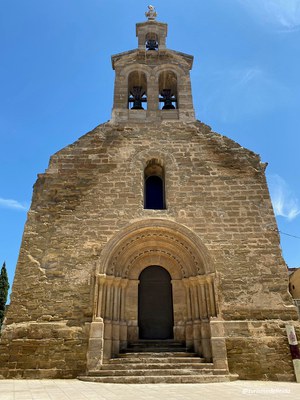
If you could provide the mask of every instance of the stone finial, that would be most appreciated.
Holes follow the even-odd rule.
[[[157,13],[154,6],[150,5],[148,5],[148,10],[145,14],[149,21],[152,20],[152,21],[156,19],[157,15]]]

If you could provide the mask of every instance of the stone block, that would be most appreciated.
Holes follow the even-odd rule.
[[[90,325],[90,338],[98,338],[102,339],[103,338],[104,326],[103,322],[92,322]]]

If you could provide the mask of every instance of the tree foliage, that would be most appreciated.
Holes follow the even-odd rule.
[[[3,321],[6,306],[7,296],[8,296],[9,284],[7,272],[5,263],[4,261],[2,268],[1,267],[0,284],[0,329]]]

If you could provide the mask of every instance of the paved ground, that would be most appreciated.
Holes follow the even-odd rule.
[[[206,400],[269,399],[300,399],[300,384],[293,383],[245,381],[238,381],[227,383],[199,384],[130,384],[117,384],[91,383],[74,380],[0,380],[0,399],[3,400],[114,400],[157,400]]]

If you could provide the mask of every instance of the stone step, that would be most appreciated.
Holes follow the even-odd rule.
[[[176,341],[171,339],[161,340],[150,340],[142,339],[140,340],[128,343],[128,347],[137,346],[144,346],[144,347],[149,345],[151,346],[155,346],[159,347],[162,346],[166,346],[181,347],[185,345],[185,342],[183,341]]]
[[[98,371],[93,371],[95,373],[89,372],[89,376],[99,377],[106,376],[134,376],[138,377],[149,376],[176,376],[181,375],[179,376],[194,375],[222,375],[226,374],[226,370],[203,369],[183,368],[178,369],[140,369],[136,370],[132,369],[112,370],[107,369],[107,370],[102,369]]]
[[[210,383],[229,382],[238,379],[237,375],[228,375],[190,375],[155,376],[79,376],[78,379],[80,380],[92,382],[111,383],[134,384],[140,384],[173,383],[177,384],[182,383],[188,383],[192,384],[201,383]]]
[[[227,370],[221,369],[214,369],[213,363],[206,362],[206,360],[194,353],[183,351],[178,352],[170,351],[163,352],[157,351],[140,351],[134,352],[120,353],[117,358],[111,359],[102,365],[100,370],[89,371],[88,375],[79,377],[79,379],[92,382],[115,383],[200,383],[227,382],[239,378],[234,375],[230,375]]]
[[[183,351],[177,352],[171,352],[167,351],[163,352],[156,352],[151,351],[147,352],[135,352],[119,353],[119,354],[117,358],[165,358],[174,358],[187,357],[194,358],[192,357],[197,357],[197,354]]]
[[[163,362],[159,362],[151,363],[153,362],[147,363],[109,363],[101,365],[101,370],[126,370],[130,369],[135,370],[144,369],[142,370],[150,369],[148,370],[154,369],[158,369],[162,370],[167,369],[186,369],[186,368],[203,370],[203,369],[207,370],[208,369],[213,369],[213,363],[191,363],[189,362],[185,363],[169,362],[171,363]],[[95,374],[99,371],[91,371],[92,374]]]
[[[163,363],[161,364],[168,363],[204,363],[207,361],[203,358],[197,357],[187,357],[183,356],[173,357],[167,357],[153,356],[153,355],[148,357],[143,355],[139,355],[138,357],[129,357],[131,356],[124,357],[114,358],[109,361],[110,363],[123,364],[137,363],[141,364],[146,363],[144,364],[153,363]]]
[[[124,353],[128,353],[143,352],[143,353],[152,352],[162,353],[169,352],[188,352],[186,347],[176,347],[178,348],[172,347],[173,348],[169,347],[150,347],[144,348],[136,346],[135,346],[131,348],[127,348],[124,352]]]
[[[121,352],[178,352],[188,352],[187,348],[184,342],[171,340],[140,340],[138,341],[129,343],[127,349]]]
[[[168,340],[139,340],[139,341],[128,343],[128,348],[137,347],[143,348],[150,347],[158,347],[156,348],[165,347],[175,348],[180,347],[186,347],[185,343],[180,341]]]

